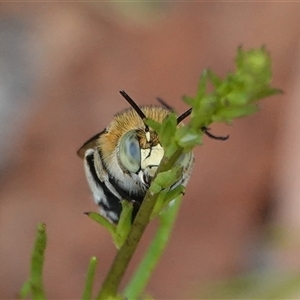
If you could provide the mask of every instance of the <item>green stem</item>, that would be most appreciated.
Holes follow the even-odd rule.
[[[123,245],[118,252],[108,274],[96,299],[102,299],[115,298],[117,297],[118,289],[124,274],[135,251],[144,231],[150,220],[150,217],[154,207],[159,194],[151,194],[149,190],[148,190],[143,201],[141,206],[126,240]],[[170,159],[164,157],[161,162],[156,174],[167,171],[173,167],[182,153],[182,148],[179,148],[172,156]]]
[[[90,260],[87,273],[86,280],[85,284],[82,298],[83,300],[87,300],[92,299],[92,292],[94,279],[97,263],[98,262],[96,257],[93,256]]]
[[[46,224],[38,224],[37,231],[37,235],[31,259],[31,266],[30,277],[28,281],[24,283],[23,287],[21,288],[20,297],[24,298],[31,292],[33,300],[42,300],[47,299],[44,292],[42,276],[44,261],[44,256],[46,245],[47,240],[46,231]]]
[[[46,232],[46,225],[44,224],[39,224],[37,229],[38,233],[35,245],[35,248],[32,256],[31,269],[31,279],[32,293],[33,299],[40,299],[38,300],[46,299],[43,286],[42,274],[44,262],[44,256],[46,245],[46,239],[47,241]]]
[[[138,267],[134,275],[124,291],[124,296],[128,299],[137,299],[141,294],[144,290],[149,280],[151,275],[159,260],[169,240],[174,223],[181,204],[181,196],[172,202],[170,204],[165,210],[161,212],[160,217],[160,224],[155,236],[151,244]]]

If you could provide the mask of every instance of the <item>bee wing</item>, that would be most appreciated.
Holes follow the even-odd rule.
[[[105,132],[105,128],[103,131],[97,134],[92,137],[82,145],[80,149],[77,151],[77,155],[81,158],[83,159],[84,157],[85,152],[87,149],[91,149],[95,148],[96,144],[96,142],[100,136],[101,135]]]

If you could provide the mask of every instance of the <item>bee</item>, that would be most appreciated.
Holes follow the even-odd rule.
[[[100,214],[112,223],[117,224],[122,210],[121,200],[130,201],[133,205],[133,220],[136,215],[164,154],[164,150],[159,140],[158,134],[145,124],[145,119],[149,118],[160,123],[173,111],[164,101],[158,99],[162,106],[158,106],[152,105],[139,107],[125,91],[119,91],[126,101],[132,106],[116,114],[111,122],[105,129],[88,140],[77,152],[78,156],[83,159],[85,173],[89,187],[93,195],[95,203],[100,207]],[[171,188],[174,188],[180,185],[186,186],[191,173],[194,161],[194,157],[192,152],[182,154],[177,163],[181,165],[183,169],[182,175],[178,180]],[[177,122],[178,126],[182,126],[181,122],[191,113],[191,108],[177,118]],[[201,128],[211,137],[220,139],[223,137],[216,137],[207,132],[208,128]]]
[[[136,214],[149,187],[164,154],[164,150],[159,140],[158,134],[146,125],[144,121],[147,117],[160,123],[173,111],[168,105],[159,99],[160,103],[164,106],[157,106],[153,105],[140,107],[127,95],[125,91],[120,91],[121,95],[127,100],[131,107],[124,110],[116,114],[111,122],[105,129],[88,140],[77,152],[78,156],[84,160],[84,168],[87,181],[95,202],[100,208],[100,214],[106,218],[111,222],[117,224],[122,210],[121,200],[126,200],[132,202],[133,206],[133,219]],[[183,172],[181,178],[171,187],[174,188],[179,185],[186,185],[192,169],[194,159],[192,152],[184,154],[179,160],[179,163],[183,165]],[[179,123],[182,121],[183,117],[178,117]]]

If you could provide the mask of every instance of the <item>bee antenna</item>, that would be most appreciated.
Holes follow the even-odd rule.
[[[191,108],[185,112],[178,117],[177,120],[177,124],[179,124],[181,122],[187,117],[191,114],[192,110],[192,108]]]
[[[210,133],[208,128],[204,126],[201,129],[204,133],[205,134],[210,138],[217,140],[225,141],[226,140],[229,138],[229,135],[225,136],[216,136]],[[192,108],[191,108],[185,112],[177,118],[177,124],[178,124],[184,120],[187,117],[191,114],[192,110]]]
[[[133,108],[143,121],[147,118],[140,108],[128,94],[123,90],[122,90],[118,92],[120,92],[120,93],[125,99]],[[148,124],[147,126],[145,123],[145,131],[148,132],[149,130]]]
[[[204,127],[201,128],[202,131],[210,138],[217,140],[225,141],[226,140],[229,138],[229,135],[225,136],[216,136],[212,134],[209,132],[209,128],[208,128],[204,126]]]
[[[163,100],[162,98],[158,97],[155,99],[163,106],[169,110],[169,111],[174,112],[174,111],[173,107],[172,107]]]

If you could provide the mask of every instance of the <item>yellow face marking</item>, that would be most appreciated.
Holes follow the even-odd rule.
[[[145,133],[147,142],[150,142],[150,132],[148,131]]]
[[[164,150],[162,146],[159,144],[156,145],[156,146],[146,149],[141,149],[141,169],[144,170],[150,166],[149,171],[150,172],[148,172],[151,177],[153,177],[161,160],[162,159],[164,154]]]

